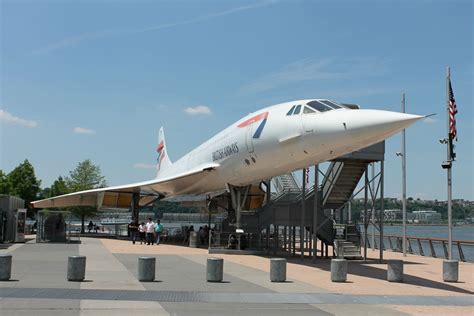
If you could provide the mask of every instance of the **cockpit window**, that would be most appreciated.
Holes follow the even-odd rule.
[[[307,106],[305,106],[303,110],[303,113],[306,114],[312,113],[316,113],[316,111],[311,108]]]
[[[326,105],[318,101],[311,101],[306,104],[317,111],[322,112],[333,110],[333,108]]]
[[[339,109],[343,107],[333,102],[326,100],[321,100],[320,102],[325,104],[326,105],[327,105],[335,109]]]
[[[288,111],[286,115],[288,116],[293,114],[293,112],[295,108],[295,106],[292,106],[290,110]]]
[[[297,105],[294,111],[294,113],[295,115],[300,113],[301,107],[301,105]]]

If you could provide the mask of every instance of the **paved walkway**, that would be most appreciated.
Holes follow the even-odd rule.
[[[460,283],[445,283],[441,281],[442,260],[411,255],[405,259],[405,283],[390,283],[386,281],[386,265],[372,261],[365,263],[353,261],[349,263],[348,283],[330,283],[329,260],[320,259],[314,265],[310,259],[289,258],[287,283],[273,283],[269,281],[269,258],[261,256],[213,255],[224,258],[224,283],[208,283],[205,279],[205,266],[208,255],[207,250],[168,245],[151,246],[135,244],[122,240],[82,238],[82,244],[36,244],[32,242],[13,246],[0,252],[13,254],[12,281],[0,282],[0,315],[97,315],[107,313],[122,315],[136,314],[145,315],[281,315],[365,315],[369,314],[390,315],[474,315],[473,303],[474,263],[460,263]],[[86,282],[70,282],[66,280],[67,256],[78,254],[87,256]],[[138,256],[157,256],[157,276],[155,282],[141,282],[137,280]],[[386,259],[402,257],[397,253],[385,252]],[[379,253],[368,251],[372,258]]]

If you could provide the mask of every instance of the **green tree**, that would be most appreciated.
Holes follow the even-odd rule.
[[[59,176],[53,183],[47,192],[47,197],[53,197],[69,193],[71,191],[70,190],[66,181],[62,176]]]
[[[70,176],[66,180],[66,187],[70,192],[74,192],[104,187],[107,185],[104,176],[102,176],[100,168],[98,165],[94,165],[90,159],[86,159],[78,164],[74,170],[70,171]],[[81,218],[81,233],[84,233],[85,229],[85,217],[94,217],[97,213],[96,207],[80,206],[70,208],[75,215]],[[61,188],[59,181],[57,190]]]
[[[39,195],[38,199],[45,199],[65,194],[70,193],[70,191],[67,185],[66,179],[61,176],[59,176],[53,183],[50,187],[43,188],[40,192]],[[49,208],[52,209],[57,209],[55,208]]]
[[[1,169],[0,172],[0,194],[9,194],[11,189],[11,185],[8,178],[7,174],[5,174]]]
[[[11,186],[10,192],[9,194],[20,197],[25,200],[28,209],[31,211],[34,209],[30,206],[30,202],[36,200],[40,191],[40,185],[41,181],[36,178],[35,174],[34,169],[30,162],[26,158],[26,160],[14,169],[8,174],[7,179]]]

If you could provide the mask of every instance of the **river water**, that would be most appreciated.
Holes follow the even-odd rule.
[[[441,238],[446,239],[448,238],[448,227],[444,225],[423,226],[419,225],[407,225],[407,237]],[[474,242],[474,226],[470,225],[465,225],[461,226],[453,226],[453,241],[457,240]],[[403,231],[401,225],[384,225],[384,236],[403,236]],[[463,244],[462,248],[465,257],[467,261],[474,261],[474,245],[467,245]],[[437,257],[444,257],[444,251],[441,243],[435,242],[433,244]],[[425,255],[431,256],[430,247],[428,242],[423,242],[422,247]],[[453,242],[453,259],[459,259],[459,254],[457,245]],[[412,240],[411,243],[413,251],[419,254],[419,248],[416,240]],[[371,240],[371,236],[372,228],[370,226],[368,231],[369,239],[369,243]],[[385,239],[385,247],[389,248],[389,244],[387,239]],[[396,243],[394,239],[392,242],[394,247]],[[374,234],[378,235],[378,229]],[[363,232],[363,227],[360,231]]]

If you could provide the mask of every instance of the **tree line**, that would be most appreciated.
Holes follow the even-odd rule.
[[[9,173],[7,174],[2,170],[0,170],[0,194],[6,194],[16,196],[22,198],[25,202],[29,217],[34,219],[34,210],[29,202],[37,200],[48,198],[73,192],[99,188],[107,186],[105,178],[102,174],[99,166],[94,164],[90,159],[79,162],[75,168],[69,172],[69,176],[60,176],[55,180],[51,186],[41,189],[41,180],[37,179],[34,168],[30,162],[26,159]],[[84,232],[84,221],[86,217],[92,217],[96,215],[97,211],[95,207],[80,206],[76,207],[71,207],[65,208],[82,220],[81,231]]]
[[[30,162],[26,159],[15,168],[8,174],[0,169],[0,194],[7,194],[19,197],[25,200],[28,211],[28,216],[34,219],[34,211],[30,203],[36,200],[48,198],[78,191],[100,188],[107,186],[107,182],[102,174],[99,166],[94,164],[90,159],[79,162],[73,170],[69,171],[68,176],[58,176],[51,186],[41,189],[41,181],[36,177],[34,168]],[[158,219],[162,217],[163,212],[173,212],[180,213],[197,212],[198,210],[194,208],[181,207],[178,203],[166,202],[160,202],[143,209],[142,211],[154,212]],[[409,212],[428,208],[441,213],[443,219],[447,219],[447,207],[445,203],[434,201],[424,201],[407,198],[407,209]],[[95,217],[98,210],[94,207],[83,207],[68,207],[66,209],[71,211],[75,217],[81,218],[82,224],[82,233],[84,230],[84,219],[87,217]],[[455,202],[453,205],[453,219],[465,219],[473,214],[474,205],[472,202],[468,205],[462,205]],[[384,199],[385,209],[402,209],[401,201],[389,198]],[[352,203],[352,210],[356,219],[364,209],[364,203],[360,200],[354,200]],[[379,209],[381,200],[377,200],[375,207]]]
[[[16,196],[22,198],[25,202],[28,212],[28,217],[35,218],[35,211],[29,203],[33,201],[57,196],[74,192],[106,187],[107,183],[104,176],[102,174],[99,166],[94,164],[89,158],[78,163],[76,167],[70,171],[68,176],[60,176],[54,181],[50,187],[41,188],[41,181],[36,177],[34,167],[27,159],[7,174],[0,169],[0,194],[6,194]],[[162,218],[164,212],[187,213],[199,212],[196,208],[184,207],[178,203],[162,201],[140,209],[144,212],[153,212],[157,218]],[[60,209],[71,211],[74,217],[81,219],[81,232],[84,233],[85,229],[85,218],[96,217],[99,211],[94,207],[86,206],[74,206]]]
[[[407,212],[420,211],[429,209],[440,213],[443,220],[447,220],[447,201],[440,202],[436,200],[432,201],[432,200],[425,201],[409,197],[407,200]],[[470,205],[463,205],[453,200],[452,209],[453,219],[463,220],[474,215],[474,203],[471,202]],[[365,207],[362,199],[355,199],[351,204],[353,215],[354,213],[355,218],[360,218],[360,214],[364,212]],[[397,199],[389,198],[384,198],[384,207],[386,210],[391,209],[395,209],[402,210],[402,201]],[[375,209],[379,210],[381,206],[381,202],[378,198],[375,202]],[[368,208],[370,211],[371,206],[369,200],[368,204]]]

